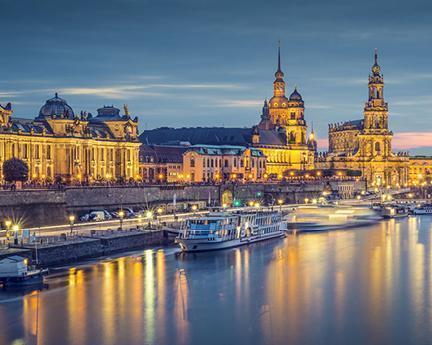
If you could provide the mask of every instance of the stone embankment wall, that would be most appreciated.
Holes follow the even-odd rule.
[[[221,196],[226,190],[230,190],[234,198],[242,200],[259,199],[270,203],[273,199],[282,198],[289,203],[301,203],[306,198],[312,199],[320,196],[324,188],[342,192],[348,197],[353,192],[365,187],[362,182],[333,181],[331,182],[321,182],[286,184],[247,184],[232,185],[172,186],[116,187],[68,188],[64,190],[42,190],[0,191],[0,223],[6,218],[11,218],[27,227],[61,224],[67,223],[67,216],[71,213],[77,214],[100,209],[116,210],[120,207],[138,207],[145,208],[158,204],[172,204],[175,194],[177,202],[210,201],[219,203]]]
[[[92,237],[88,237],[72,242],[68,241],[64,243],[58,243],[37,248],[37,258],[40,265],[44,267],[65,264],[85,259],[103,256],[111,254],[160,245],[167,243],[163,231],[141,232],[134,232],[128,233],[126,231],[119,235],[105,237],[96,235]],[[31,252],[31,255],[21,255],[30,257],[36,261],[36,250],[34,246],[24,248]]]

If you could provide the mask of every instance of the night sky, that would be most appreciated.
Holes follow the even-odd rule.
[[[34,0],[0,0],[0,103],[12,102],[15,116],[34,118],[45,100],[52,97],[56,91],[78,112],[83,109],[95,114],[98,107],[112,104],[120,108],[127,102],[131,113],[139,116],[141,130],[165,126],[249,126],[258,123],[264,98],[271,98],[277,54],[277,41],[281,41],[282,63],[289,94],[296,84],[304,99],[308,124],[313,124],[323,150],[326,142],[328,123],[360,118],[367,95],[367,77],[373,63],[373,48],[379,49],[379,61],[386,81],[385,96],[390,108],[390,126],[395,133],[394,146],[415,153],[430,153],[432,145],[432,65],[432,5],[430,1],[325,1],[321,0],[303,1],[165,0],[76,0],[72,1]]]

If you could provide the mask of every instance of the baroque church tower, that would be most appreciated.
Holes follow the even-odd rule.
[[[304,117],[304,102],[296,87],[289,97],[285,96],[286,84],[284,78],[284,74],[281,68],[281,54],[279,45],[278,50],[278,58],[277,69],[273,86],[273,96],[269,101],[265,100],[264,105],[262,109],[261,120],[257,127],[253,127],[252,140],[253,145],[260,148],[267,158],[267,172],[270,174],[275,174],[280,178],[285,175],[291,170],[308,170],[314,168],[314,158],[316,150],[316,142],[307,141],[307,126]]]
[[[381,156],[385,158],[392,155],[392,150],[391,143],[393,134],[388,127],[388,105],[384,99],[384,79],[381,73],[381,69],[378,63],[378,55],[375,49],[374,62],[369,77],[368,88],[368,100],[365,104],[364,111],[364,125],[359,137],[359,146],[362,156],[367,157],[372,157]]]
[[[285,130],[286,142],[289,145],[306,145],[307,126],[304,117],[304,102],[296,87],[288,99],[285,94],[286,84],[284,80],[284,74],[281,68],[281,62],[280,45],[278,48],[278,66],[275,74],[274,89],[273,95],[268,104],[265,100],[262,117],[261,127],[274,128],[281,128]]]
[[[392,139],[393,135],[388,126],[388,105],[384,98],[384,80],[378,60],[378,54],[375,50],[374,61],[368,80],[368,99],[364,107],[364,117],[360,120],[348,121],[341,124],[329,124],[329,152],[326,158],[328,168],[337,169],[347,169],[360,171],[362,176],[367,182],[369,186],[377,187],[386,186],[404,186],[407,182],[409,161],[406,153],[392,153]]]

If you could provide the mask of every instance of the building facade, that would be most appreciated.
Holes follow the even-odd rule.
[[[409,159],[409,183],[412,185],[417,185],[430,184],[432,180],[432,156],[423,156],[417,155],[419,156],[411,156]]]
[[[250,128],[166,128],[162,128],[146,131],[139,136],[144,145],[177,145],[181,143],[186,143],[190,145],[202,145],[241,146],[253,149],[259,149],[266,158],[266,174],[270,177],[276,177],[281,178],[287,175],[289,170],[308,170],[314,168],[314,158],[316,151],[316,143],[313,133],[307,138],[307,126],[304,116],[304,102],[296,87],[288,98],[285,94],[286,84],[284,80],[284,74],[281,69],[280,49],[278,49],[278,65],[273,86],[273,96],[269,101],[265,100],[259,124]],[[186,171],[186,176],[191,175]]]
[[[84,181],[89,182],[100,180],[135,179],[139,177],[139,158],[138,119],[131,118],[125,105],[125,115],[120,115],[120,110],[112,106],[105,106],[99,109],[96,117],[86,112],[75,113],[65,100],[61,98],[56,94],[54,98],[47,100],[40,110],[39,114],[34,120],[13,118],[10,103],[4,107],[0,107],[0,172],[3,180],[2,168],[3,162],[13,157],[21,159],[29,165],[29,180],[48,182],[60,178],[66,181]]]
[[[266,159],[261,150],[254,148],[249,148],[240,146],[218,145],[220,146],[202,145],[194,145],[187,150],[183,155],[183,174],[189,177],[190,182],[210,182],[233,181],[241,180],[254,182],[263,180],[266,172]]]
[[[140,173],[142,181],[148,183],[180,183],[188,180],[187,176],[183,176],[183,153],[189,148],[185,146],[169,145],[142,145],[140,149]]]
[[[332,169],[344,169],[359,170],[370,186],[405,186],[408,181],[408,175],[409,159],[407,153],[400,153],[396,154],[392,152],[392,140],[393,134],[388,127],[388,105],[384,98],[384,81],[378,61],[377,51],[375,56],[368,84],[368,99],[364,107],[364,117],[360,120],[350,121],[340,124],[329,124],[329,151],[324,160],[325,166]]]
[[[278,50],[278,66],[275,76],[275,80],[273,84],[273,96],[269,101],[265,100],[262,111],[261,120],[257,127],[253,127],[252,145],[261,149],[267,158],[267,173],[282,176],[289,170],[309,170],[314,168],[314,158],[316,150],[316,143],[312,132],[310,138],[307,137],[307,125],[304,115],[305,108],[303,99],[296,87],[288,98],[285,94],[286,85],[281,67],[280,48]]]

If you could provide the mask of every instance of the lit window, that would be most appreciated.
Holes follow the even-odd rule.
[[[286,103],[282,103],[282,106],[285,107],[286,107]]]
[[[274,103],[274,107],[278,107],[278,103]]]

